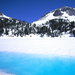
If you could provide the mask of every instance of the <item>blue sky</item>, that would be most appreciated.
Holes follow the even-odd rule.
[[[63,6],[75,7],[75,0],[0,0],[0,12],[1,12],[6,15],[13,18],[20,20],[23,20],[21,21],[25,20],[25,21],[30,23],[37,20],[42,16],[48,12],[50,12],[52,10],[59,8]]]

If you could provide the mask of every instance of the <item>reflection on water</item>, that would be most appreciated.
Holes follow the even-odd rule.
[[[11,73],[17,75],[75,75],[75,59],[73,58],[62,57],[56,56],[58,57],[54,56],[41,55],[31,54],[20,53],[16,53],[12,52],[14,53],[10,52],[0,52],[0,70],[1,68],[4,72],[8,73]]]

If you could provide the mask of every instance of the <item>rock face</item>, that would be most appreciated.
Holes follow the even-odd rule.
[[[62,14],[60,10],[56,10],[54,14],[52,15],[55,16],[62,16],[63,14],[63,12]]]
[[[52,15],[55,16],[62,16],[64,14],[61,12],[65,12],[70,16],[74,15],[75,17],[75,9],[74,8],[70,8],[70,7],[65,6],[60,8],[54,11],[56,12]]]
[[[3,15],[0,11],[0,16],[4,16]]]

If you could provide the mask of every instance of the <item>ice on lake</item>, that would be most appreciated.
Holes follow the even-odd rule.
[[[74,49],[75,45],[75,38],[61,38],[63,39],[57,38],[0,38],[0,69],[3,73],[4,72],[8,74],[21,75],[74,75],[75,73],[75,47]]]

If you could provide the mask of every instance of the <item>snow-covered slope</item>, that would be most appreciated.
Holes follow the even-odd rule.
[[[9,19],[11,17],[9,17],[5,15],[2,16]]]
[[[34,24],[34,23],[38,25],[41,24],[43,24],[52,19],[56,19],[55,18],[59,19],[60,18],[65,19],[71,22],[71,21],[75,21],[75,8],[70,8],[72,7],[63,6],[65,7],[62,7],[58,9],[56,9],[48,13],[42,17],[38,20],[33,22],[32,24]]]
[[[0,12],[0,17],[9,18],[7,19],[11,18],[7,16]]]

